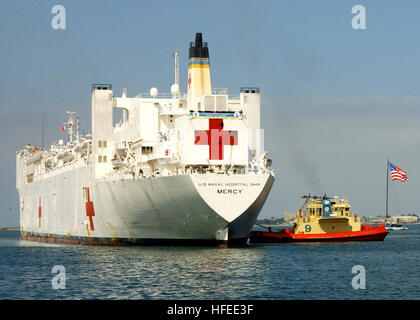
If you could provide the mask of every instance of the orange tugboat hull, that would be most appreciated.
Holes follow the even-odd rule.
[[[298,234],[292,233],[292,231],[288,229],[283,229],[277,232],[271,231],[252,231],[250,235],[250,243],[279,243],[302,242],[337,242],[360,241],[383,241],[388,233],[384,225],[373,227],[369,225],[364,225],[360,231],[316,234]]]

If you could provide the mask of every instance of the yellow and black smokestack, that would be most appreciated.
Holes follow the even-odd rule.
[[[197,105],[198,103],[196,98],[202,95],[210,95],[212,90],[211,87],[210,68],[209,57],[209,51],[207,46],[207,42],[202,43],[202,33],[196,33],[196,37],[195,42],[190,42],[189,54],[188,77],[188,96],[191,108],[197,111]]]

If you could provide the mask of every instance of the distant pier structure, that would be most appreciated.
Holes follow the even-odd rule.
[[[397,216],[393,216],[389,217],[390,223],[399,224],[415,224],[420,223],[419,217],[416,215],[395,215]],[[367,223],[375,223],[379,224],[384,222],[384,217],[382,216],[374,217],[370,216],[368,217],[361,217],[362,220]]]

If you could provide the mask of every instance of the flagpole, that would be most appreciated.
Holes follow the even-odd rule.
[[[386,212],[385,223],[388,218],[388,198],[389,182],[389,159],[387,159],[387,165],[386,182]]]
[[[44,149],[44,131],[45,127],[44,129],[45,123],[45,108],[42,112],[42,149]]]

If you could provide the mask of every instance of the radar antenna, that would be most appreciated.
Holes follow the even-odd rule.
[[[64,124],[63,131],[65,127],[66,128],[68,132],[69,138],[69,142],[72,143],[73,141],[73,132],[74,118],[75,112],[67,111],[68,117],[68,121],[62,124]],[[79,128],[80,118],[78,115],[76,118],[76,139],[78,142],[79,138]]]

